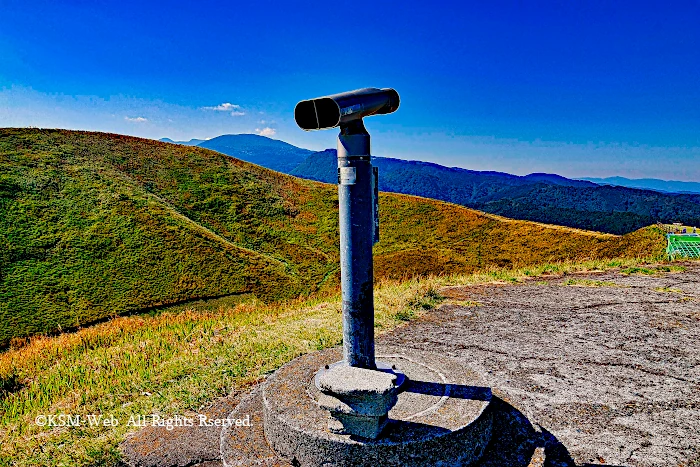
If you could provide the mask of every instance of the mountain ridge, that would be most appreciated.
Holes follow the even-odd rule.
[[[383,157],[383,159],[387,159],[409,163],[423,165],[439,167],[451,170],[471,172],[475,174],[492,175],[502,176],[506,178],[512,178],[533,180],[537,179],[551,183],[560,184],[570,184],[573,186],[583,185],[584,186],[592,186],[597,184],[583,179],[570,179],[556,174],[544,173],[533,173],[522,176],[496,171],[479,171],[453,166],[444,166],[433,162]],[[218,151],[236,158],[234,150],[230,153],[226,152],[227,149],[224,144],[201,144],[207,142],[219,142],[226,138],[230,142],[240,141],[244,138],[253,137],[261,141],[270,141],[270,146],[280,142],[285,147],[292,148],[301,152],[308,152],[308,155],[336,150],[331,148],[320,151],[315,151],[302,148],[293,145],[289,143],[264,136],[247,133],[239,134],[227,134],[206,140],[192,139],[188,142],[182,141],[175,141],[169,138],[162,138],[157,141],[176,144],[195,145]],[[273,168],[268,166],[272,161],[264,160],[260,159],[263,163],[256,164],[269,168]],[[218,150],[209,146],[217,146],[222,150]],[[291,173],[291,169],[287,171],[282,173]],[[238,157],[249,162],[253,162],[240,157]],[[258,148],[262,145],[256,145]],[[242,154],[244,156],[251,154]]]
[[[169,138],[162,138],[157,141],[164,142],[175,144],[179,144],[191,146],[196,146],[202,143],[207,140],[199,139],[191,139],[188,141],[175,141]]]
[[[619,234],[627,233],[659,221],[668,223],[680,221],[690,225],[700,225],[700,195],[686,194],[664,194],[657,191],[598,185],[588,181],[572,180],[553,174],[534,174],[519,176],[497,172],[482,172],[456,168],[449,168],[432,163],[377,157],[372,162],[379,168],[379,190],[417,195],[457,204],[506,217]],[[291,172],[292,175],[328,183],[336,183],[336,150],[329,149],[312,154]]]
[[[581,177],[580,180],[586,180],[600,185],[604,184],[632,188],[645,189],[670,193],[675,193],[696,194],[700,193],[700,182],[691,182],[671,180],[666,180],[650,178],[635,179],[631,179],[619,176],[599,178],[589,177]]]
[[[255,164],[284,173],[288,173],[305,160],[313,151],[297,147],[283,141],[253,134],[222,135],[205,141],[196,146],[213,150]]]
[[[593,185],[609,185],[674,193],[681,193],[685,194],[700,193],[700,182],[693,182],[648,178],[634,179],[618,176],[600,178],[596,177],[574,177],[570,178],[551,173],[533,173],[521,176],[497,171],[475,171],[465,168],[450,166],[444,166],[440,164],[424,161],[400,159],[394,160],[440,166],[448,169],[465,170],[486,175],[501,175],[505,177],[517,177],[532,180],[537,180],[555,184],[578,186],[578,182],[588,182]],[[243,133],[223,135],[219,136],[236,137],[250,135],[284,143],[302,151],[322,152],[335,150],[331,148],[320,151],[314,151],[294,146],[283,141],[252,134]],[[157,141],[187,145],[197,145],[210,140],[194,139],[187,141],[175,141],[166,137]]]
[[[679,222],[696,225],[700,224],[700,193],[671,193],[645,188],[629,188],[606,184],[600,185],[588,180],[570,179],[556,174],[534,173],[523,176],[494,171],[478,171],[457,167],[447,167],[432,162],[407,160],[374,156],[374,160],[380,171],[380,190],[415,195],[450,202],[506,217],[618,234],[624,234],[656,222]],[[303,178],[336,184],[335,148],[313,153],[284,142],[257,135],[224,135],[199,145],[272,169]]]

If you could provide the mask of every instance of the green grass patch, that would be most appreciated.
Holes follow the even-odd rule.
[[[478,301],[468,300],[449,300],[448,304],[463,307],[478,307],[482,306],[482,303]]]
[[[654,289],[655,291],[663,293],[673,293],[682,294],[684,293],[681,289],[675,288],[663,287],[659,287]]]
[[[398,321],[409,321],[413,319],[421,313],[432,309],[444,300],[444,298],[433,286],[429,286],[425,292],[408,301],[405,307],[402,308],[394,314],[394,318]]]
[[[682,272],[686,270],[686,268],[682,266],[670,265],[664,265],[660,266],[636,266],[625,268],[620,272],[627,275],[633,274],[650,275],[654,275],[663,273],[676,272]]]
[[[604,281],[585,279],[570,279],[563,280],[563,286],[588,287],[621,287],[620,285],[614,282],[610,281]]]

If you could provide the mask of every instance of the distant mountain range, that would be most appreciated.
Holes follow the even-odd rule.
[[[588,181],[574,180],[551,174],[534,174],[519,176],[497,172],[483,172],[457,168],[450,168],[431,163],[376,157],[372,161],[379,169],[379,190],[384,191],[411,194],[450,202],[511,218],[528,220],[619,234],[630,232],[658,221],[665,222],[679,221],[692,225],[700,225],[700,195],[677,195],[623,187],[603,186]],[[296,176],[331,183],[337,182],[336,150],[330,149],[311,155],[290,173]]]
[[[169,138],[162,138],[158,141],[176,144],[179,144],[191,146],[196,146],[202,143],[207,140],[197,139],[192,139],[188,141],[175,141]]]
[[[164,138],[159,141],[197,146],[212,150],[283,173],[289,173],[315,151],[299,148],[285,142],[253,134],[232,134],[224,135],[207,140],[199,140],[193,139],[188,142],[177,142]]]
[[[700,183],[696,182],[671,181],[656,179],[630,179],[623,177],[591,178],[586,177],[581,179],[604,185],[622,186],[631,188],[648,189],[659,191],[674,193],[700,193]]]
[[[573,180],[554,174],[538,173],[522,176],[490,171],[478,171],[444,166],[426,162],[374,157],[374,163],[379,169],[379,188],[383,191],[415,195],[454,203],[507,217],[618,234],[628,233],[656,222],[682,222],[687,225],[700,225],[700,194],[679,194],[663,192],[659,184],[645,190],[615,185],[611,182],[600,185],[591,180]],[[332,149],[316,152],[299,148],[283,142],[256,135],[225,135],[202,142],[197,145],[281,172],[308,179],[329,183],[337,183],[336,151]],[[620,177],[611,180],[627,180]],[[686,190],[693,187],[683,185]]]

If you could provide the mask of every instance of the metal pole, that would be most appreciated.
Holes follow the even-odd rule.
[[[374,177],[370,153],[370,137],[360,119],[343,125],[338,140],[338,174],[340,250],[343,328],[344,362],[350,366],[375,369],[373,287],[373,270],[372,249],[375,231],[374,220]]]

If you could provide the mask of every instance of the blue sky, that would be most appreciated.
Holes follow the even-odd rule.
[[[700,181],[700,1],[652,2],[565,1],[419,2],[355,2],[344,12],[341,2],[169,2],[0,0],[0,126],[34,126],[100,130],[154,138],[208,138],[227,133],[262,133],[306,148],[321,149],[335,145],[335,131],[304,133],[293,123],[293,108],[298,100],[363,87],[395,87],[403,103],[395,114],[366,119],[376,155],[425,160],[479,170],[498,170],[513,173],[550,172],[572,177],[617,175]]]

